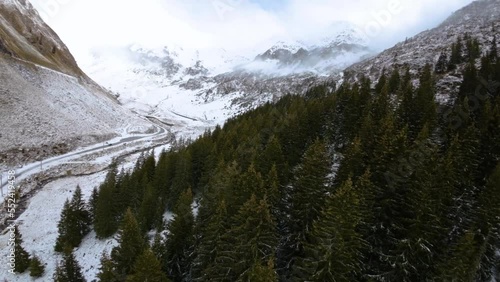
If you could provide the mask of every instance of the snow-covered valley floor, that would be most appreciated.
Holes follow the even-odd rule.
[[[108,141],[108,144],[98,144],[77,150],[64,156],[60,156],[52,163],[47,159],[41,175],[39,164],[35,163],[18,170],[17,174],[22,176],[15,183],[23,188],[32,190],[35,184],[33,179],[44,176],[58,179],[48,183],[35,191],[23,191],[32,195],[27,199],[26,210],[15,220],[23,237],[23,247],[31,254],[36,254],[47,267],[44,276],[35,280],[29,276],[29,272],[14,275],[9,272],[8,259],[9,249],[8,242],[10,234],[6,228],[0,235],[0,281],[51,281],[57,262],[61,259],[61,255],[54,252],[54,246],[58,233],[57,226],[62,208],[67,198],[71,198],[73,192],[77,185],[81,187],[85,201],[89,198],[93,188],[99,186],[105,178],[107,170],[103,170],[110,164],[113,159],[122,158],[118,168],[127,170],[133,167],[141,151],[147,148],[154,148],[157,157],[163,150],[167,150],[171,147],[172,131],[163,128],[155,133],[125,136],[115,140]],[[75,249],[75,255],[82,268],[87,281],[93,281],[98,271],[102,252],[109,252],[116,243],[115,239],[99,240],[95,238],[95,233],[91,232],[84,240],[79,248]],[[89,174],[84,176],[75,176],[65,175],[70,168],[75,174]],[[192,134],[198,134],[198,130],[193,129]]]
[[[77,185],[81,187],[84,199],[88,199],[94,187],[99,185],[105,178],[106,172],[101,172],[90,176],[80,177],[70,177],[55,181],[47,185],[31,199],[28,209],[17,219],[17,222],[24,241],[24,248],[31,254],[36,254],[46,265],[45,275],[34,281],[50,281],[58,261],[62,258],[60,255],[55,253],[53,249],[58,235],[58,231],[57,226],[62,208],[66,199],[71,197],[74,190]],[[106,240],[96,240],[93,232],[86,236],[81,246],[75,250],[75,254],[88,281],[92,281],[95,277],[96,271],[99,266],[99,260],[103,251],[110,251],[116,241],[112,239]],[[1,254],[0,273],[0,277],[8,281],[32,281],[28,272],[18,275],[13,275],[8,272],[9,268],[7,264],[8,246],[9,233],[5,231],[0,237],[0,250]]]

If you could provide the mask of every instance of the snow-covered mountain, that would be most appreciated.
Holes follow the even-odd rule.
[[[152,115],[170,123],[188,126],[211,126],[224,121],[229,117],[288,93],[301,93],[314,84],[324,82],[337,75],[346,67],[360,60],[371,53],[364,40],[352,25],[341,23],[332,26],[329,36],[306,40],[287,38],[278,39],[266,49],[248,52],[244,54],[219,48],[196,50],[173,45],[151,48],[135,44],[120,48],[100,48],[93,50],[91,58],[81,64],[84,70],[99,83],[117,94],[118,98],[124,105],[145,115]]]
[[[357,34],[355,29],[346,24],[334,26],[330,35],[308,41],[297,39],[279,39],[265,48],[244,54],[223,49],[208,49],[198,50],[168,45],[155,48],[135,44],[120,48],[102,48],[94,50],[90,59],[82,62],[84,70],[94,79],[113,92],[126,107],[186,131],[200,132],[240,112],[265,102],[275,100],[285,93],[301,93],[317,83],[335,81],[341,78],[340,70],[370,54],[363,38]],[[148,128],[149,124],[123,109],[110,94],[102,89],[82,72],[65,46],[50,28],[43,23],[29,3],[24,0],[0,0],[0,116],[3,122],[0,134],[0,163],[41,158],[70,150],[74,147],[116,135],[123,128]],[[394,63],[401,66],[408,65],[415,74],[425,63],[435,63],[438,55],[460,36],[468,32],[487,46],[500,29],[500,0],[484,0],[476,2],[457,12],[437,28],[422,33],[383,52],[379,55],[348,68],[346,78],[354,80],[363,73],[374,78]],[[54,253],[53,248],[57,235],[57,225],[62,207],[76,185],[81,185],[86,201],[94,188],[104,181],[105,172],[81,177],[65,177],[49,184],[33,197],[26,210],[18,219],[26,248],[40,256],[46,264],[47,272],[40,282],[50,278],[60,257]],[[116,239],[98,240],[92,232],[75,252],[87,280],[95,279],[101,252],[108,252],[116,243]],[[0,277],[7,277],[8,232],[0,237],[0,247],[4,260],[0,272]],[[120,152],[108,153],[101,162],[106,164],[114,157],[120,157]],[[133,166],[138,154],[132,155],[126,161],[125,170]],[[88,162],[96,158],[85,156],[77,161]],[[18,281],[29,281],[28,273],[24,273]],[[459,81],[458,77],[451,77],[447,79]]]
[[[331,26],[329,36],[324,36],[317,39],[301,40],[292,40],[280,41],[263,53],[257,56],[253,64],[253,68],[245,68],[252,70],[258,70],[258,66],[269,65],[264,69],[276,74],[313,72],[319,74],[329,74],[337,72],[359,61],[364,57],[372,53],[367,45],[367,40],[359,31],[355,26],[345,22],[339,22]]]
[[[346,80],[355,80],[362,75],[366,75],[373,79],[379,77],[384,70],[388,73],[396,66],[400,68],[408,67],[412,73],[416,75],[426,64],[436,64],[441,53],[444,52],[451,54],[451,45],[456,42],[458,37],[463,38],[466,34],[479,40],[480,45],[487,47],[491,46],[495,35],[498,43],[500,36],[500,0],[480,0],[472,3],[453,13],[451,16],[438,26],[432,29],[424,31],[390,48],[371,58],[352,65],[345,70]],[[440,80],[450,82],[454,82],[455,87],[460,80],[460,77],[456,77],[461,70],[457,70],[456,73],[451,73]]]
[[[5,165],[13,165],[43,158],[51,155],[64,153],[78,146],[94,143],[116,136],[126,127],[131,124],[148,128],[150,124],[119,105],[115,98],[94,82],[81,71],[68,49],[51,28],[45,24],[31,4],[24,0],[1,0],[0,5],[0,118],[2,122],[2,129],[0,135],[0,164]]]

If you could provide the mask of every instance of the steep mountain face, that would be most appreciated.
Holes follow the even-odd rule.
[[[235,53],[222,49],[208,49],[195,50],[174,46],[169,46],[153,49],[135,44],[123,49],[95,50],[92,59],[83,66],[87,73],[102,85],[119,95],[119,100],[126,106],[143,114],[155,116],[169,123],[198,127],[199,126],[209,127],[222,122],[230,117],[266,102],[275,100],[286,93],[301,93],[313,85],[329,81],[338,76],[343,69],[371,53],[364,40],[351,25],[341,23],[331,28],[331,35],[312,42],[308,42],[289,39],[280,40],[269,48],[244,55]]]
[[[84,76],[83,72],[79,69],[72,55],[53,30],[43,22],[36,11],[28,1],[24,0],[1,0],[0,5],[0,52],[10,56],[40,65],[69,75],[78,76]]]
[[[494,37],[500,38],[500,0],[482,0],[476,1],[465,7],[453,13],[450,17],[437,27],[423,32],[415,36],[397,44],[393,47],[384,51],[372,58],[355,64],[346,69],[346,80],[357,80],[362,75],[366,75],[373,79],[379,76],[385,68],[387,74],[395,66],[402,68],[407,66],[414,75],[427,64],[435,65],[441,53],[444,52],[449,56],[451,52],[450,47],[456,41],[458,37],[462,37],[466,34],[478,39],[480,45],[488,48],[492,44]],[[460,69],[441,78],[440,79],[441,88],[448,84],[447,90],[455,90],[460,80]]]
[[[0,163],[7,165],[23,163],[51,155],[63,153],[78,146],[97,142],[116,135],[129,124],[140,124],[146,128],[148,124],[121,107],[115,99],[83,73],[62,41],[41,19],[30,3],[24,0],[1,0],[0,5],[0,115],[2,121],[2,130],[0,134]]]
[[[261,63],[275,64],[275,70],[277,74],[282,73],[300,73],[310,71],[321,74],[338,72],[354,63],[359,61],[365,56],[371,54],[370,50],[367,46],[366,40],[358,31],[355,27],[349,24],[341,22],[331,27],[334,31],[332,36],[324,37],[317,41],[307,44],[300,41],[280,41],[264,53],[257,56],[255,61]]]

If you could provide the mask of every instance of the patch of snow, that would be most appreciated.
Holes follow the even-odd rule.
[[[34,253],[39,257],[46,267],[44,276],[33,281],[50,281],[55,270],[57,263],[61,259],[61,255],[57,253],[53,250],[58,234],[58,230],[57,226],[62,208],[66,199],[70,199],[77,185],[80,185],[84,199],[88,200],[94,187],[100,185],[105,179],[106,171],[89,176],[81,177],[70,177],[55,181],[46,186],[31,199],[28,208],[17,220],[17,224],[19,224],[19,229],[23,237],[24,247],[30,254]],[[102,252],[105,251],[109,252],[116,242],[113,238],[105,240],[99,240],[95,238],[95,233],[91,232],[84,239],[80,247],[74,250],[76,259],[82,267],[83,274],[88,281],[92,281],[97,273]],[[28,272],[14,276],[8,272],[7,260],[8,246],[7,248],[9,233],[0,235],[0,277],[17,281],[32,281]]]

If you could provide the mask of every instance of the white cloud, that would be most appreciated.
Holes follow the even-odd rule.
[[[277,37],[307,38],[321,34],[327,34],[329,25],[337,21],[348,21],[355,24],[370,37],[373,45],[383,49],[420,31],[435,26],[457,9],[473,1],[470,0],[444,0],[438,3],[432,0],[355,0],[347,1],[325,0],[286,0],[280,9],[265,10],[257,2],[266,0],[140,0],[31,0],[45,19],[61,37],[79,60],[90,48],[98,46],[119,46],[136,43],[147,46],[157,46],[176,44],[192,48],[223,47],[230,49],[253,49],[264,42],[268,43]]]

